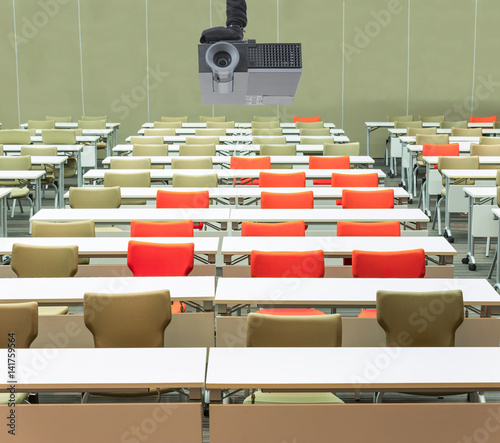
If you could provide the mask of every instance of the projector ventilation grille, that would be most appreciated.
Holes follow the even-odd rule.
[[[250,68],[302,68],[301,55],[301,44],[277,44],[258,44],[248,47],[248,59]]]

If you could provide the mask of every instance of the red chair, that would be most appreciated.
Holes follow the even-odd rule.
[[[352,254],[352,274],[354,278],[424,278],[426,270],[425,253],[423,249],[416,249],[414,250],[392,251],[386,252],[354,250]],[[376,309],[365,309],[360,313],[358,317],[368,317],[372,318],[376,317]]]
[[[383,189],[375,191],[358,191],[346,189],[343,189],[342,194],[342,207],[347,209],[352,208],[376,208],[380,209],[385,208],[394,208],[394,189]]]
[[[261,209],[314,209],[314,196],[313,191],[309,191],[288,193],[278,193],[262,191],[261,194]]]
[[[309,156],[309,169],[350,169],[350,161],[349,156],[327,157],[313,156]],[[314,180],[312,185],[330,185],[332,180]]]
[[[269,278],[275,277],[280,278],[317,278],[324,277],[325,268],[324,263],[324,253],[322,250],[293,252],[275,252],[255,251],[251,251],[251,276]],[[311,308],[305,308],[303,309],[261,309],[257,313],[273,315],[324,315],[324,312]]]
[[[306,183],[306,177],[305,172],[287,173],[282,173],[261,172],[259,175],[259,187],[305,187]]]
[[[332,187],[341,187],[339,188],[348,187],[378,187],[378,175],[375,171],[375,173],[361,174],[352,174],[332,173],[332,179],[331,181]],[[343,200],[337,200],[336,204],[341,205]]]
[[[496,116],[476,117],[472,116],[470,118],[470,123],[483,123],[496,122],[497,120],[497,116]]]
[[[242,222],[241,231],[241,236],[305,236],[306,225],[305,225],[304,221],[297,220],[288,222],[270,223]]]
[[[294,116],[293,121],[294,123],[299,122],[319,122],[321,121],[321,117],[319,116],[306,117]]]
[[[422,146],[422,156],[459,156],[459,143],[447,144],[430,144],[424,143]],[[437,169],[438,165],[434,165],[434,169]]]
[[[230,162],[230,169],[271,169],[271,159],[269,156],[261,157],[233,157],[232,155]],[[259,185],[259,179],[246,178],[241,178],[239,184],[246,185]],[[235,185],[238,184],[235,177]]]
[[[194,243],[170,244],[143,242],[131,240],[128,245],[127,260],[127,264],[134,276],[188,276],[193,269],[194,265]],[[175,300],[172,304],[172,312],[177,313],[184,312],[186,308],[184,304]]]
[[[132,220],[130,227],[131,237],[194,237],[194,232],[192,220],[188,220],[167,222],[155,222]]]
[[[157,190],[156,207],[159,208],[209,208],[209,194],[208,190],[198,191],[184,192],[161,190]],[[193,225],[193,229],[203,230],[203,223],[198,223]]]

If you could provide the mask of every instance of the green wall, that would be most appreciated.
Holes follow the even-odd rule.
[[[283,121],[291,121],[294,115],[319,115],[345,129],[349,137],[365,146],[366,134],[364,122],[384,120],[388,114],[446,114],[449,120],[467,119],[472,112],[478,115],[500,114],[497,104],[500,98],[500,64],[496,55],[500,47],[500,29],[497,24],[500,2],[491,0],[248,0],[248,23],[245,36],[261,42],[301,42],[303,50],[303,73],[294,104],[290,106],[204,106],[200,104],[197,64],[197,44],[202,29],[225,24],[225,0],[5,0],[0,3],[0,26],[4,33],[0,40],[0,52],[3,62],[0,66],[0,120],[5,128],[13,128],[30,119],[44,119],[46,115],[72,115],[75,121],[84,113],[88,115],[108,114],[110,121],[121,121],[120,140],[136,132],[143,122],[159,119],[161,115],[187,115],[195,122],[199,115],[225,115],[238,121],[250,121],[255,114],[281,115]],[[382,157],[386,133],[379,131],[372,134],[372,155]]]

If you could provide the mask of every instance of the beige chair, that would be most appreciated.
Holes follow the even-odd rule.
[[[263,121],[265,122],[252,121],[251,124],[251,128],[254,129],[267,129],[280,128],[280,122],[278,121]]]
[[[328,128],[320,128],[316,129],[300,129],[300,136],[330,136],[330,129]]]
[[[226,128],[224,129],[231,128],[235,128],[235,121],[223,122],[212,122],[210,121],[206,123],[206,127],[207,129]]]
[[[260,156],[295,156],[297,153],[297,146],[289,144],[260,144]],[[293,169],[293,165],[280,165],[272,164],[270,169]]]
[[[286,144],[286,136],[278,136],[274,137],[270,136],[253,136],[252,139],[252,143],[255,144],[261,145],[266,144]]]
[[[69,204],[71,208],[119,208],[121,204],[121,194],[119,185],[114,187],[96,188],[84,188],[70,187],[69,192]]]
[[[161,122],[155,121],[153,125],[154,125],[153,128],[156,129],[173,129],[182,128],[182,121]]]
[[[35,302],[26,302],[24,303],[0,303],[0,333],[1,339],[0,344],[0,348],[6,349],[13,344],[9,339],[15,334],[15,349],[29,348],[31,344],[36,338],[38,334],[38,304]],[[11,403],[10,393],[0,393],[0,405],[6,405]],[[15,398],[14,403],[17,404],[23,403],[28,397],[28,393],[15,393]]]
[[[184,144],[190,145],[194,144],[195,145],[208,145],[214,144],[216,145],[220,143],[219,138],[220,137],[210,136],[190,136],[186,137],[186,143]]]
[[[447,134],[416,134],[416,144],[419,145],[423,145],[424,143],[431,144],[449,144],[449,135]]]
[[[405,129],[412,128],[422,128],[422,122],[420,121],[413,121],[409,122],[403,121],[396,121],[395,123],[394,121],[394,126],[396,129],[407,128]]]
[[[85,121],[92,121],[101,120],[105,120],[106,124],[108,121],[108,116],[106,115],[102,115],[100,116],[81,116],[80,120]]]
[[[445,118],[445,116],[443,115],[437,115],[427,116],[419,115],[418,121],[419,120],[423,122],[429,122],[440,123],[444,122]]]
[[[500,144],[494,145],[488,145],[476,144],[472,143],[470,146],[470,156],[491,156],[493,157],[500,156]],[[499,169],[499,165],[492,165],[480,164],[479,169]],[[498,141],[500,142],[500,138]]]
[[[172,157],[171,169],[213,169],[212,157],[186,158]]]
[[[300,144],[312,145],[316,145],[333,144],[334,142],[334,137],[330,136],[331,137],[310,137],[304,136],[306,137],[300,137]]]
[[[407,136],[416,136],[420,134],[421,135],[437,135],[437,128],[428,128],[412,127],[408,127],[407,130]]]
[[[28,120],[28,124],[27,128],[30,129],[54,129],[55,127],[55,122],[52,120],[39,120],[41,121],[35,120]]]
[[[456,137],[481,137],[482,135],[482,128],[472,128],[468,129],[451,127],[451,136]]]
[[[55,116],[46,116],[45,119],[47,120],[51,120],[57,123],[62,122],[71,122],[73,121],[72,116],[57,117]]]
[[[205,123],[212,122],[225,122],[226,120],[226,116],[200,116],[199,118],[199,122]]]
[[[104,120],[79,120],[78,123],[78,127],[81,129],[101,130],[106,129],[106,121]]]
[[[468,122],[466,121],[444,121],[442,122],[441,123],[441,128],[446,129],[451,129],[452,127],[461,128],[467,128],[468,126]]]
[[[340,347],[342,343],[342,323],[340,314],[326,315],[306,316],[269,315],[265,314],[251,313],[247,316],[246,337],[247,347]],[[256,391],[244,400],[244,404],[283,404],[344,403],[331,392],[266,392]]]
[[[75,130],[61,129],[42,129],[42,144],[72,145],[76,144],[76,135]]]
[[[203,188],[210,187],[218,187],[218,178],[217,174],[190,175],[173,173],[173,178],[172,187],[199,187]]]
[[[339,144],[341,143],[324,144],[323,153],[324,156],[342,156],[346,155],[353,156],[360,156],[360,146],[359,142],[350,142],[352,143]]]
[[[298,129],[319,129],[324,128],[324,124],[323,120],[318,122],[295,122],[295,127]]]
[[[169,152],[168,148],[168,144],[134,144],[132,150],[132,156],[168,156]]]
[[[149,145],[154,144],[163,144],[164,142],[164,137],[162,136],[131,136],[130,139],[130,144],[132,145],[145,144]]]
[[[387,117],[387,121],[390,122],[412,122],[413,120],[413,115],[397,115],[399,116],[392,115],[388,115]]]
[[[489,137],[481,136],[479,140],[479,144],[484,145],[495,145],[500,144],[500,138],[494,137]]]
[[[145,129],[144,132],[144,136],[163,136],[161,137],[168,136],[175,136],[176,132],[174,128],[156,128],[152,129]]]
[[[139,171],[137,172],[129,172],[125,173],[121,172],[104,172],[104,187],[151,187],[150,171]],[[120,203],[123,205],[145,205],[147,200],[127,200]]]
[[[11,144],[24,144],[28,145],[31,144],[31,132],[28,130],[0,130],[0,144],[6,145]]]
[[[255,128],[257,129],[252,129],[252,135],[255,136],[281,136],[283,133],[281,128],[268,128],[270,129],[264,128]]]
[[[281,120],[279,116],[254,116],[253,119],[253,121],[266,122],[272,121],[276,121],[280,122],[280,120]]]
[[[144,158],[122,157],[112,157],[110,160],[110,169],[151,169],[151,158]]]
[[[179,156],[198,156],[211,157],[216,156],[216,144],[198,144],[200,145],[192,144],[185,144],[183,145],[179,145]]]
[[[209,129],[201,128],[197,128],[199,129],[195,129],[195,136],[218,136],[216,137],[225,136],[227,131],[223,128],[213,128]]]
[[[188,116],[170,117],[161,116],[161,122],[176,122],[187,123],[188,121]]]
[[[12,189],[9,200],[13,200],[12,211],[11,217],[14,218],[15,205],[16,201],[19,201],[21,212],[24,212],[20,201],[25,198],[29,201],[30,209],[30,218],[33,214],[33,202],[29,195],[30,190],[27,186],[28,182],[21,180],[0,180],[0,186],[7,187],[11,187]],[[27,156],[0,156],[0,171],[25,171],[31,169],[31,156],[25,155]]]
[[[3,156],[4,155],[4,151],[3,146],[4,145],[0,144],[0,156]]]

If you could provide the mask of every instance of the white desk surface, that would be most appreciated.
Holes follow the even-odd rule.
[[[496,218],[500,219],[500,208],[492,208],[492,213],[494,214],[495,218]]]
[[[79,256],[86,257],[127,257],[128,244],[130,240],[157,243],[194,243],[195,251],[196,254],[216,254],[218,249],[219,237],[7,237],[5,238],[0,238],[0,255],[12,254],[12,245],[15,243],[44,246],[56,246],[77,245],[79,250]]]
[[[459,289],[463,292],[464,305],[500,305],[500,296],[486,279],[458,279],[436,278],[407,279],[375,278],[244,278],[227,278],[223,277],[218,279],[215,300],[215,304],[256,304],[279,305],[296,305],[301,304],[311,306],[317,305],[352,306],[376,306],[376,290],[411,291],[423,292]]]
[[[83,150],[84,149],[84,145],[79,144],[73,145],[56,145],[53,144],[45,146],[56,146],[58,152],[79,152]],[[4,153],[13,152],[20,152],[22,146],[28,146],[32,147],[32,145],[4,145]]]
[[[45,164],[60,165],[64,163],[65,163],[68,158],[67,156],[33,156],[32,154],[31,159],[31,163],[33,164],[40,165]]]
[[[455,179],[458,178],[486,179],[496,179],[497,173],[497,169],[442,169],[441,174],[445,177],[447,177]]]
[[[206,348],[84,348],[80,349],[16,349],[16,390],[21,391],[97,391],[99,390],[114,391],[121,389],[131,389],[186,387],[203,387],[204,383],[206,362]],[[7,366],[5,363],[2,368],[3,375],[0,387],[4,389],[9,386]],[[0,349],[1,361],[7,361],[7,349]]]
[[[195,208],[175,209],[135,208],[122,208],[116,209],[100,208],[98,209],[43,209],[37,212],[30,220],[53,221],[64,221],[93,220],[97,223],[128,223],[132,220],[155,221],[168,221],[193,219],[198,221],[215,222],[226,222],[229,220],[230,208],[217,208],[199,209]]]
[[[220,142],[233,143],[251,143],[254,136],[248,135],[239,136],[237,135],[233,135],[231,136],[219,136]],[[164,143],[182,143],[186,141],[186,135],[180,136],[164,136]],[[300,143],[301,136],[295,135],[285,135],[287,143]],[[332,136],[335,143],[345,143],[349,142],[349,138],[345,136]],[[304,136],[310,138],[324,138],[325,136],[318,137],[312,136]],[[126,142],[130,144],[130,136],[126,138]],[[268,136],[271,137],[276,137],[274,136]]]
[[[459,146],[459,152],[462,153],[470,153],[470,147],[471,143],[469,142],[458,142]],[[406,148],[413,153],[421,153],[423,150],[423,145],[407,145]]]
[[[46,172],[43,170],[2,170],[0,173],[0,180],[12,180],[17,179],[30,180],[34,180],[39,179],[45,176]]]
[[[58,278],[0,278],[0,303],[6,303],[36,301],[41,304],[82,304],[84,293],[90,292],[114,294],[152,291],[164,289],[169,289],[172,300],[199,301],[210,301],[214,299],[215,283],[215,276],[185,276],[181,277],[80,277]]]
[[[460,389],[480,391],[500,389],[500,348],[341,348],[210,348],[206,385],[206,389],[237,388],[319,389],[384,391],[413,390]]]
[[[252,128],[238,128],[224,128],[227,135],[252,135]],[[174,128],[176,135],[195,135],[197,129],[201,128]],[[283,135],[300,135],[300,128],[282,128]],[[330,135],[344,135],[344,129],[338,129],[330,128]],[[156,129],[160,130],[163,128],[141,128],[138,132],[139,135],[144,135],[145,129]]]
[[[487,165],[500,164],[500,156],[479,156],[479,163],[483,165]],[[438,156],[423,156],[423,161],[430,164],[437,164],[438,162]]]
[[[57,129],[77,129],[78,127],[78,122],[55,122],[55,125]],[[120,125],[120,123],[107,122],[106,125],[107,128],[110,129],[118,128]],[[19,126],[23,129],[27,129],[28,123],[23,123]],[[81,130],[84,131],[85,129]],[[93,132],[93,129],[88,130],[92,130]]]
[[[394,122],[389,122],[386,121],[382,122],[365,122],[366,127],[379,127],[390,128],[394,128],[395,124]],[[440,122],[423,122],[422,125],[424,127],[436,127],[440,126]]]
[[[95,135],[84,135],[80,136],[76,136],[76,139],[77,143],[83,143],[88,142],[93,143],[99,140],[99,136]],[[38,136],[31,136],[31,139],[32,143],[43,143],[43,140],[41,135],[36,135]],[[37,134],[41,134],[41,130],[37,130]],[[113,130],[111,130],[106,130],[106,132],[109,132]],[[84,130],[89,132],[91,130]],[[82,132],[83,134],[83,129]],[[91,131],[94,132],[96,131]]]
[[[463,190],[466,195],[475,199],[480,198],[497,198],[497,187],[493,186],[489,187],[469,186],[471,187],[464,187]]]
[[[183,128],[206,128],[207,125],[206,122],[183,122],[182,125]],[[251,122],[235,122],[235,127],[240,128],[251,128]],[[285,123],[280,123],[280,128],[295,128],[295,123],[291,122]],[[147,122],[142,125],[142,128],[154,128],[154,122]],[[326,122],[324,122],[324,127],[335,128],[335,124]]]
[[[423,248],[427,255],[457,255],[456,249],[443,237],[335,237],[223,237],[221,252],[224,255],[239,255],[250,254],[251,250],[272,251],[298,251],[323,250],[326,256],[333,257],[342,257],[351,256],[353,250],[377,251],[394,251]]]
[[[0,188],[0,198],[3,198],[8,197],[13,189],[14,188]]]
[[[479,141],[480,137],[475,137],[455,136],[450,136],[449,139],[449,143],[458,143],[462,142],[473,143],[479,143]],[[416,141],[416,136],[401,136],[400,139],[403,143],[415,143]]]
[[[419,209],[399,209],[396,208],[392,209],[291,209],[231,209],[230,222],[252,221],[265,222],[271,222],[297,220],[303,220],[307,223],[334,223],[340,220],[347,221],[361,221],[368,222],[397,220],[401,222],[429,222],[429,218]]]

